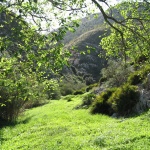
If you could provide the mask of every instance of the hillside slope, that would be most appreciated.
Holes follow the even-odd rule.
[[[79,25],[81,25],[77,28],[74,29],[77,30],[73,33],[69,31],[67,33],[64,38],[63,42],[66,44],[73,40],[74,39],[75,39],[81,35],[89,31],[94,29],[95,28],[100,27],[102,26],[104,22],[104,18],[103,18],[102,14],[98,13],[99,14],[94,14],[84,18],[81,18],[80,21]]]
[[[104,53],[100,45],[99,44],[101,40],[102,36],[101,39],[99,36],[103,35],[105,33],[104,28],[97,28],[84,33],[77,38],[73,40],[68,44],[65,46],[68,47],[72,51],[73,55],[70,60],[71,64],[72,65],[76,68],[79,75],[91,77],[91,80],[92,78],[93,82],[98,81],[98,80],[100,76],[100,72],[103,67],[105,67],[106,63],[106,60],[103,58],[99,57],[99,54],[104,54]],[[72,47],[73,45],[75,48],[76,49],[72,50]],[[89,80],[88,82],[90,82]],[[91,82],[92,84],[92,81]]]
[[[82,76],[85,80],[87,84],[90,84],[98,81],[100,77],[100,72],[102,68],[106,66],[106,61],[104,58],[100,58],[99,55],[103,54],[104,56],[104,53],[100,45],[100,42],[102,38],[104,33],[109,33],[109,31],[106,31],[106,27],[104,26],[104,22],[103,18],[101,14],[100,15],[99,13],[97,18],[94,17],[94,15],[91,15],[89,19],[85,18],[82,19],[81,24],[79,27],[80,28],[77,28],[75,33],[67,33],[64,39],[65,47],[69,49],[71,51],[72,55],[70,62],[71,66],[72,66],[76,69],[77,75]]]

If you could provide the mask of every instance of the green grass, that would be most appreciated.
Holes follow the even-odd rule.
[[[81,103],[81,96],[75,96],[69,103],[65,99],[57,101],[51,101],[50,103],[43,106],[31,109],[26,111],[24,115],[20,117],[17,124],[13,126],[7,126],[0,129],[0,133],[2,133],[1,141],[0,150],[150,150],[150,111],[145,113],[140,116],[126,119],[122,118],[116,119],[103,115],[90,115],[88,109],[74,109],[77,105]]]

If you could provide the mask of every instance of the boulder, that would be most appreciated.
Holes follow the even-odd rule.
[[[141,91],[140,89],[140,97],[138,102],[134,108],[134,112],[139,113],[141,113],[150,108],[150,91],[146,89],[142,89]]]

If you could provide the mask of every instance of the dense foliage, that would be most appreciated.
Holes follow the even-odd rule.
[[[129,83],[133,85],[136,85],[143,82],[142,81],[144,82],[145,79],[146,81],[148,73],[150,72],[150,68],[149,64],[144,64],[140,66],[138,70],[129,75],[128,79],[128,83]]]
[[[96,99],[95,97],[93,104],[92,102],[91,113],[94,114],[99,113],[103,114],[112,115],[113,113],[112,109],[109,103],[108,104],[108,100],[116,89],[117,88],[113,88],[109,89],[103,92],[96,96]]]
[[[149,39],[150,41],[150,33],[149,29],[150,23],[150,3],[138,2],[139,1],[131,3],[129,2],[125,2],[120,4],[115,7],[119,13],[118,15],[119,17],[118,22],[115,22],[114,25],[117,29],[116,31],[113,27],[111,30],[111,34],[107,37],[103,38],[101,44],[104,50],[106,50],[106,55],[109,57],[122,58],[125,62],[129,59],[135,62],[138,57],[143,56],[147,57],[150,55],[149,51],[150,47]]]
[[[60,71],[63,66],[68,64],[68,60],[70,56],[69,51],[65,49],[63,44],[60,42],[67,31],[75,32],[74,28],[79,26],[77,16],[88,14],[93,9],[98,8],[104,17],[104,19],[112,28],[111,34],[102,40],[102,45],[106,51],[107,56],[113,56],[121,58],[126,62],[129,57],[133,62],[142,55],[149,57],[149,22],[150,18],[149,11],[149,2],[145,1],[143,3],[133,2],[126,2],[117,6],[116,8],[121,16],[121,18],[116,18],[111,15],[113,13],[105,12],[101,4],[110,5],[107,1],[90,0],[90,4],[86,3],[89,1],[77,0],[54,1],[48,0],[44,1],[32,0],[21,1],[21,0],[4,0],[0,2],[0,109],[1,115],[0,117],[9,121],[15,121],[25,102],[30,100],[35,101],[42,96],[46,94],[50,98],[60,99],[60,91],[56,90],[59,86],[55,75]],[[78,85],[83,88],[84,83],[80,82]],[[72,88],[70,93],[64,93],[64,95],[72,93]],[[67,84],[72,87],[72,82],[71,85]],[[61,86],[65,87],[66,85]]]
[[[91,109],[91,114],[100,113],[108,115],[113,115],[111,114],[116,113],[121,116],[131,115],[134,111],[133,109],[139,100],[139,94],[138,87],[132,85],[126,84],[118,88],[112,88],[105,91],[96,96],[96,97],[93,103]]]
[[[125,64],[121,61],[123,60],[118,59],[120,60],[115,59],[117,60],[110,60],[112,59],[108,60],[107,67],[106,67],[101,70],[102,78],[100,80],[100,84],[103,83],[104,80],[106,82],[104,83],[110,87],[118,87],[125,83],[126,82],[129,75],[130,74],[134,71],[133,67],[129,64],[123,65]]]
[[[140,94],[138,90],[138,87],[126,84],[116,90],[108,100],[108,102],[111,106],[114,111],[115,112],[119,114],[120,115],[128,115],[133,113],[133,109],[136,104],[139,100],[139,94]]]
[[[56,95],[56,88],[58,88],[58,86],[57,81],[50,79],[52,80],[46,80],[42,81],[41,79],[39,82],[39,76],[34,72],[29,70],[28,62],[18,62],[16,58],[10,57],[1,57],[0,68],[0,118],[10,121],[15,121],[17,118],[19,114],[23,109],[24,107],[28,108],[39,105],[47,98],[56,98],[55,93]],[[58,94],[57,97],[58,99]]]

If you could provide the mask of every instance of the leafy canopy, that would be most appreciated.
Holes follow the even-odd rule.
[[[118,5],[117,10],[122,17],[113,16],[113,9],[111,6],[108,12],[104,11],[103,4],[110,6],[110,1],[104,0],[29,0],[0,0],[0,56],[1,68],[0,87],[2,90],[8,86],[10,90],[14,92],[16,88],[20,90],[16,97],[20,97],[21,93],[20,91],[24,88],[25,81],[28,77],[32,77],[33,73],[35,76],[35,82],[39,83],[44,81],[45,78],[50,79],[54,73],[57,73],[63,65],[68,63],[68,59],[70,55],[69,51],[64,49],[64,45],[60,42],[67,31],[75,32],[75,27],[79,26],[78,16],[84,16],[92,11],[96,8],[101,12],[107,24],[112,27],[112,34],[101,42],[106,50],[107,55],[121,57],[126,61],[127,57],[133,58],[141,53],[145,55],[149,55],[149,17],[149,2],[145,0],[142,3],[142,7],[139,2],[127,1],[122,5]],[[5,102],[0,101],[2,107],[9,99],[6,98]],[[29,93],[27,93],[20,99],[25,100]],[[18,66],[17,70],[11,69],[17,67]],[[7,65],[3,65],[6,60]],[[10,99],[11,102],[13,100],[13,96]],[[10,75],[13,78],[9,78]],[[29,85],[30,88],[33,85]]]
[[[125,2],[115,8],[121,13],[119,14],[121,19],[119,21],[121,24],[114,23],[114,26],[118,29],[116,31],[113,27],[111,30],[111,34],[108,36],[102,39],[101,46],[102,44],[103,49],[105,49],[108,57],[118,57],[123,59],[126,61],[128,57],[129,59],[135,62],[136,59],[141,56],[149,57],[150,53],[149,48],[150,50],[150,42],[149,44],[150,38],[150,33],[149,29],[150,25],[150,4],[148,3],[132,2],[134,3]]]
[[[10,19],[5,19],[5,26],[10,24],[14,19],[19,24],[18,28],[14,27],[10,30],[13,31],[15,36],[19,34],[18,39],[23,38],[24,41],[18,46],[22,48],[21,49],[32,50],[33,46],[37,46],[40,50],[44,48],[47,43],[49,44],[49,49],[54,49],[51,47],[58,47],[57,52],[55,53],[59,54],[52,57],[57,57],[61,54],[59,59],[56,59],[56,61],[60,60],[55,66],[55,68],[57,64],[59,69],[60,62],[64,63],[64,59],[61,59],[63,53],[65,53],[65,50],[62,50],[63,45],[55,44],[59,41],[63,39],[63,37],[67,31],[75,32],[74,28],[79,26],[78,16],[84,16],[92,11],[97,8],[102,14],[107,24],[112,27],[112,33],[108,40],[103,40],[102,44],[105,45],[102,47],[108,47],[105,49],[110,49],[112,46],[112,52],[109,51],[108,54],[120,56],[117,51],[120,45],[122,54],[125,60],[127,56],[136,57],[132,54],[136,54],[128,50],[134,47],[137,49],[137,47],[143,47],[144,44],[147,47],[149,47],[149,35],[145,35],[145,33],[149,33],[148,27],[149,25],[149,4],[150,4],[148,0],[139,1],[127,0],[122,3],[115,8],[118,14],[114,16],[114,9],[111,5],[113,1],[101,0],[10,0],[1,0],[0,5],[1,6],[0,11],[4,18],[6,17],[9,11],[13,12],[16,15],[11,15]],[[10,38],[5,36],[5,37],[1,38],[2,43],[6,43],[0,46],[2,50],[12,44]],[[104,11],[105,7],[109,8],[109,11]],[[22,26],[27,26],[22,31]],[[41,35],[41,33],[46,33],[46,35]],[[54,51],[49,51],[49,53],[54,53]],[[25,21],[28,21],[28,24],[25,24]],[[26,28],[30,29],[28,33]],[[4,16],[4,12],[8,12]],[[129,40],[129,37],[133,37],[133,38]],[[147,52],[142,52],[147,55]],[[45,53],[43,57],[47,56]],[[4,24],[0,27],[3,28]],[[107,44],[109,43],[115,43],[113,44]],[[114,45],[118,42],[119,44]],[[35,41],[35,36],[37,37]],[[66,58],[65,56],[62,58]],[[53,68],[53,66],[50,67]]]

